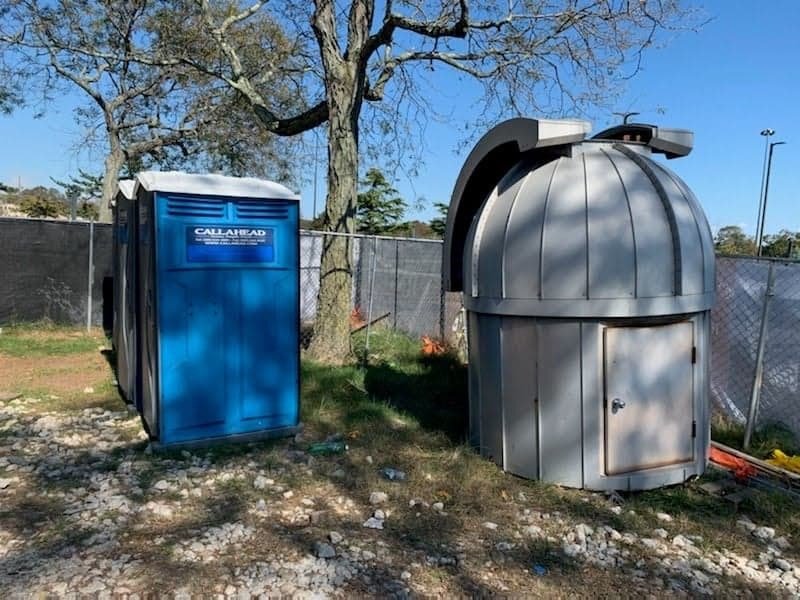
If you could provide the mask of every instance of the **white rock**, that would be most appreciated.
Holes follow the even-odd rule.
[[[282,496],[286,499],[290,499],[294,496],[294,492],[290,490],[289,491],[285,491]]]
[[[155,489],[159,491],[164,491],[168,489],[169,487],[169,483],[165,480],[159,480],[153,487]]]
[[[657,512],[659,513],[656,513],[656,517],[659,521],[666,522],[672,522],[673,520],[672,516],[666,513],[661,512]]]
[[[362,526],[366,528],[377,529],[384,529],[384,521],[375,517],[371,517],[365,521]]]
[[[761,526],[763,527],[758,527],[752,531],[752,535],[759,539],[764,540],[770,540],[774,538],[775,534],[775,530],[771,527]]]
[[[736,523],[738,527],[748,532],[752,532],[756,529],[756,525],[751,521],[747,517],[739,519]]]
[[[794,570],[792,566],[787,560],[780,558],[776,558],[772,564],[780,570],[786,572]]]
[[[335,548],[331,545],[327,543],[318,541],[314,545],[314,549],[315,555],[319,558],[327,559],[332,558],[336,556],[336,552]]]
[[[383,510],[379,509],[378,509],[374,511],[373,516],[373,517],[377,519],[384,520],[386,519],[386,514]]]
[[[0,489],[5,489],[9,487],[14,481],[14,479],[8,478],[4,478],[0,479]]]
[[[668,537],[668,532],[662,528],[658,528],[653,531],[653,534],[660,538],[665,539]]]
[[[623,509],[622,508],[621,506],[614,506],[609,510],[613,513],[617,515],[619,515],[621,514]]]
[[[567,543],[563,547],[563,551],[566,556],[573,558],[577,556],[583,552],[583,548],[580,545]]]
[[[535,525],[529,525],[523,529],[523,533],[532,537],[538,538],[544,536],[544,531],[539,527]]]
[[[411,578],[411,573],[408,571],[403,571],[400,576],[401,580],[406,581],[410,580]]]
[[[342,542],[344,538],[341,534],[335,531],[331,531],[328,536],[331,543],[334,544],[338,544]]]
[[[254,480],[253,485],[255,489],[264,490],[267,486],[269,480],[265,477],[259,474]]]
[[[694,544],[687,538],[682,535],[678,534],[672,539],[672,544],[678,547],[688,547]]]
[[[375,505],[382,504],[388,501],[388,494],[379,491],[375,491],[370,494],[369,499],[370,504]]]
[[[650,538],[641,538],[640,542],[644,546],[649,549],[653,549],[657,548],[660,544],[658,540]]]
[[[432,504],[432,508],[437,511],[443,511],[444,509],[444,504],[441,502],[436,502]]]
[[[482,524],[483,527],[487,529],[494,530],[498,529],[498,525],[495,523],[487,521]]]
[[[785,536],[781,536],[774,539],[773,542],[776,546],[782,550],[786,550],[790,547],[790,543]]]
[[[498,551],[503,552],[507,552],[511,550],[515,547],[513,543],[506,542],[502,541],[503,542],[498,542],[495,547]]]

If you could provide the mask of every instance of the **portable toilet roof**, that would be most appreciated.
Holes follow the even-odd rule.
[[[140,187],[150,192],[177,193],[211,195],[230,197],[283,199],[288,200],[300,200],[299,196],[284,186],[278,183],[249,177],[240,178],[213,174],[192,174],[176,171],[147,171],[138,173],[136,177],[134,194]]]
[[[443,259],[443,282],[449,291],[463,290],[470,310],[507,314],[559,317],[619,317],[690,313],[709,309],[714,300],[714,249],[710,229],[698,200],[678,176],[650,156],[659,152],[671,159],[691,152],[692,132],[640,124],[627,124],[612,128],[586,139],[590,124],[580,121],[548,121],[513,118],[492,130],[480,140],[468,158],[456,182],[448,216]]]

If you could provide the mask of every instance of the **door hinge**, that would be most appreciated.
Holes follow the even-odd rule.
[[[692,438],[696,438],[697,429],[696,425],[696,421],[693,420],[692,423]]]
[[[691,354],[692,361],[691,359],[692,364],[695,364],[697,361],[697,350],[696,346],[693,346],[692,349],[692,356]]]

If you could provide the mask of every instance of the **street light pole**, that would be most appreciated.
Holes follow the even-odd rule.
[[[759,194],[759,201],[757,215],[757,220],[755,228],[755,237],[758,238],[758,233],[761,227],[761,222],[763,206],[764,191],[767,167],[767,159],[769,143],[769,137],[775,134],[774,129],[766,128],[759,133],[765,137],[765,143],[764,156],[762,168],[762,176]],[[754,252],[756,255],[760,255],[760,247],[757,243],[754,248]]]
[[[778,142],[769,143],[769,150],[767,164],[766,178],[764,188],[764,192],[762,212],[760,222],[760,228],[758,233],[757,244],[758,256],[761,256],[762,252],[762,246],[767,204],[768,192],[771,169],[771,165],[774,147],[778,145],[787,144],[783,141]]]

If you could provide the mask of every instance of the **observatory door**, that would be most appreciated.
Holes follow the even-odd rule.
[[[691,461],[694,454],[693,368],[694,360],[693,322],[686,321],[667,325],[643,327],[610,327],[605,330],[604,341],[605,403],[605,473],[611,475]]]

